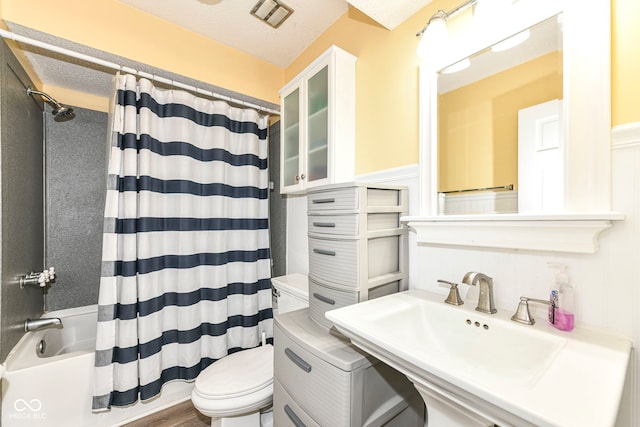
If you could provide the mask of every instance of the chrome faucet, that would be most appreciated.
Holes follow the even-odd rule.
[[[27,319],[24,323],[24,330],[27,332],[32,331],[36,331],[44,329],[53,328],[62,328],[63,326],[62,322],[60,318],[40,318],[38,319]]]
[[[478,304],[475,310],[485,313],[492,314],[496,313],[497,311],[494,304],[493,289],[493,279],[490,277],[478,272],[467,272],[462,281],[465,284],[474,286],[479,283],[479,295]]]

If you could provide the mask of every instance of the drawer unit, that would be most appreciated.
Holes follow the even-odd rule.
[[[381,276],[400,272],[400,251],[405,235],[400,234],[364,239],[341,239],[333,238],[329,239],[309,234],[309,275],[323,282],[359,287]],[[399,234],[403,231],[395,231]]]
[[[286,333],[280,330],[276,337],[274,329],[274,342],[279,343],[274,349],[274,368],[277,373],[277,379],[288,393],[295,398],[301,409],[307,413],[322,426],[345,426],[350,425],[350,401],[349,397],[352,385],[352,371],[337,368],[316,355],[306,346],[295,341]],[[353,352],[360,364],[369,364],[364,357]],[[343,346],[347,348],[346,343],[335,343]]]
[[[395,230],[401,227],[400,220],[400,213],[376,213],[354,214],[334,214],[324,215],[316,213],[308,215],[308,229],[309,233],[321,235],[350,236],[361,236],[366,237],[366,233],[371,231],[388,230]]]
[[[308,193],[308,213],[327,211],[352,211],[383,210],[405,212],[407,203],[406,192],[400,191],[398,186],[378,185],[372,185],[360,183],[351,183],[347,184],[339,184],[316,188]]]
[[[303,410],[298,405],[295,400],[291,397],[280,383],[276,380],[274,380],[274,388],[273,407],[274,419],[278,420],[278,427],[300,427],[304,426],[309,427],[321,427]]]
[[[274,392],[274,426],[355,426],[424,427],[424,406],[416,389],[404,375],[381,363],[355,347],[347,340],[331,333],[319,326],[309,318],[308,308],[294,312],[285,313],[274,318],[274,357],[275,369]]]
[[[344,210],[354,210],[358,208],[358,204],[357,191],[355,187],[341,188],[337,187],[337,189],[333,191],[309,191],[307,200],[308,206],[308,212]]]
[[[399,288],[399,281],[394,281],[368,289],[360,290],[346,288],[336,288],[324,285],[310,278],[309,283],[309,294],[310,302],[309,307],[310,317],[319,324],[329,329],[334,325],[325,317],[324,312],[367,300],[398,292]]]

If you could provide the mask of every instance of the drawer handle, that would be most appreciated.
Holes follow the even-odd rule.
[[[289,406],[290,405],[286,404],[284,406],[284,410],[286,414],[296,427],[306,427],[306,426]]]
[[[285,353],[290,360],[300,368],[306,372],[308,373],[312,370],[312,366],[294,352],[289,348],[285,348]]]
[[[333,223],[315,222],[313,222],[313,226],[315,227],[328,228],[335,228],[337,224]]]
[[[336,199],[332,198],[328,198],[326,199],[313,199],[312,202],[314,204],[319,204],[334,203]]]
[[[335,300],[329,298],[317,293],[313,293],[313,297],[323,302],[331,305],[335,305]]]
[[[314,248],[313,251],[313,252],[321,255],[336,256],[336,252],[334,251],[327,250]]]

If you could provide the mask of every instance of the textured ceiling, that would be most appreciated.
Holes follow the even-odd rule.
[[[272,28],[249,14],[257,0],[223,0],[216,2],[209,0],[119,0],[121,2],[242,51],[281,67],[286,67],[321,34],[348,10],[349,3],[389,29],[393,29],[432,0],[280,0],[285,4],[293,8],[295,12],[277,29]]]

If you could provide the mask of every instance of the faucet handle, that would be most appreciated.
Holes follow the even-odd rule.
[[[458,284],[444,280],[439,279],[438,282],[439,286],[445,287],[448,286],[450,287],[450,291],[448,296],[444,302],[453,305],[462,305],[465,303],[460,296],[458,288]]]
[[[544,300],[540,299],[529,298],[524,296],[521,296],[516,312],[511,318],[511,320],[529,325],[535,324],[535,319],[531,315],[529,308],[529,301],[543,304],[550,305],[553,309],[555,304],[551,301]]]

